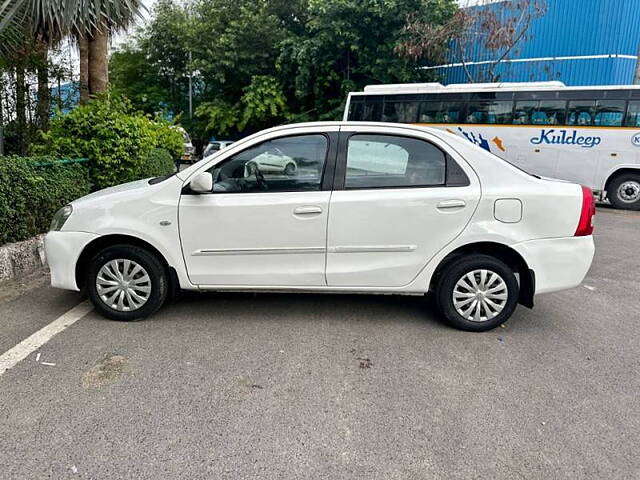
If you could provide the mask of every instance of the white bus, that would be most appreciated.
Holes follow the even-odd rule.
[[[568,87],[560,82],[538,82],[533,83],[469,84],[443,86],[438,83],[367,86],[363,92],[349,93],[344,119],[350,121],[374,121],[407,123],[430,126],[461,136],[533,174],[563,179],[589,186],[603,198],[607,197],[616,208],[640,210],[640,86],[618,86]]]

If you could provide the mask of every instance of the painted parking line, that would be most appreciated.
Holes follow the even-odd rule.
[[[56,335],[72,325],[94,309],[92,305],[88,300],[79,304],[52,322],[1,355],[0,356],[0,376],[43,345]]]

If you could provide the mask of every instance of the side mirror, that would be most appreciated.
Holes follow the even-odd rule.
[[[202,172],[197,175],[189,184],[191,190],[196,193],[211,193],[213,189],[213,178],[211,173],[207,172]]]

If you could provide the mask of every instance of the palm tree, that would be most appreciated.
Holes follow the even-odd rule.
[[[89,97],[105,90],[108,84],[108,43],[110,34],[131,24],[136,16],[145,8],[141,0],[0,0],[0,52],[15,49],[19,43],[21,35],[26,31],[34,38],[42,38],[47,44],[55,43],[69,35],[74,36],[78,42],[80,57],[80,80],[81,102],[86,102]]]

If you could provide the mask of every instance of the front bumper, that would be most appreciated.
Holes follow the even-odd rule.
[[[546,293],[573,288],[581,284],[591,266],[595,250],[594,242],[592,236],[557,238],[526,241],[512,246],[524,259],[535,274],[536,294]]]
[[[51,231],[45,237],[45,250],[47,262],[49,266],[51,274],[51,287],[79,291],[76,281],[76,264],[80,255],[86,246],[98,236],[90,233],[82,232]]]

